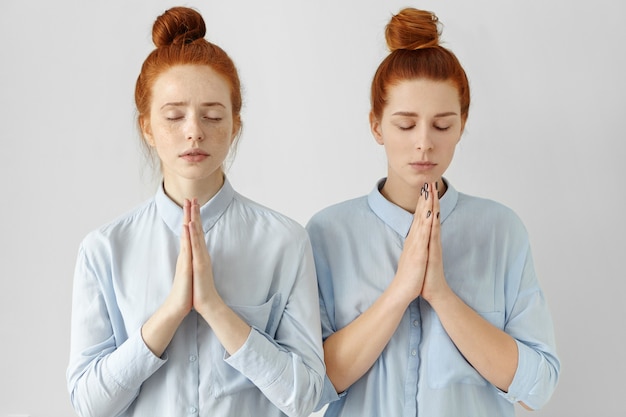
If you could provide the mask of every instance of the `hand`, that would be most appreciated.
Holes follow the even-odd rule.
[[[190,211],[191,207],[189,200],[185,200],[183,208],[183,223],[180,241],[180,251],[177,259],[175,275],[172,288],[166,303],[173,307],[176,313],[184,317],[190,312],[193,305],[192,300],[193,290],[192,275],[193,277],[192,262],[192,251],[190,239],[190,233],[188,225],[191,217]]]
[[[192,302],[193,306],[203,317],[207,317],[207,313],[214,307],[223,307],[223,302],[215,287],[211,259],[205,242],[200,213],[200,207],[195,197],[190,204],[190,219],[188,228],[190,241],[191,253],[191,260],[193,291]]]
[[[438,192],[436,191],[432,193],[432,208],[433,218],[431,226],[428,248],[428,258],[427,265],[422,292],[422,297],[431,303],[435,297],[438,297],[450,290],[447,284],[444,274],[441,241],[441,235],[440,204]],[[435,182],[435,189],[439,188]]]
[[[398,264],[398,268],[395,279],[402,290],[403,293],[410,297],[411,301],[416,298],[421,294],[428,263],[429,253],[429,243],[432,232],[434,215],[433,202],[436,196],[436,191],[433,190],[432,184],[424,184],[421,191],[416,207],[412,224],[404,244],[404,248],[400,256]]]

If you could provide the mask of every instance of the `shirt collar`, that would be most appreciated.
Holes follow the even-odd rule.
[[[222,188],[205,204],[200,209],[200,215],[202,220],[203,230],[206,233],[212,228],[225,211],[230,204],[234,197],[235,191],[226,177]],[[180,235],[182,229],[183,211],[181,207],[167,196],[164,189],[162,182],[156,193],[155,199],[157,210],[163,220],[176,235]]]
[[[386,178],[379,180],[374,188],[368,196],[368,203],[373,212],[386,224],[403,237],[407,236],[413,220],[413,214],[392,203],[383,196],[380,191],[386,180]],[[442,224],[447,217],[453,210],[458,200],[458,191],[444,178],[447,189],[444,195],[440,200],[440,220]]]

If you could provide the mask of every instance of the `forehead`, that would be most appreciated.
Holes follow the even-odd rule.
[[[152,104],[157,105],[164,102],[183,102],[187,103],[210,102],[219,102],[230,108],[231,103],[230,98],[230,85],[222,76],[210,67],[205,65],[178,65],[170,68],[160,74],[155,81],[152,87]]]
[[[450,81],[441,81],[422,78],[418,79],[404,80],[389,87],[386,107],[384,112],[409,111],[421,114],[448,112],[453,111],[460,115],[460,103],[459,94],[456,85]]]

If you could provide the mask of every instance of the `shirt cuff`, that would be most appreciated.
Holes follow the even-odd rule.
[[[139,330],[128,339],[106,358],[105,368],[110,376],[118,385],[127,390],[138,389],[142,383],[167,362],[167,354],[162,358],[155,356],[145,343],[141,335],[141,329],[137,329]]]
[[[280,347],[266,337],[256,328],[252,327],[249,335],[243,346],[230,356],[226,354],[224,359],[228,364],[251,380],[261,389],[269,386],[283,373],[284,369],[277,369],[279,351]],[[267,371],[272,369],[272,373]]]
[[[324,377],[322,394],[319,401],[314,410],[315,411],[320,411],[325,405],[335,401],[345,396],[347,392],[347,390],[339,394],[337,392],[327,375],[324,376]]]
[[[518,366],[513,379],[509,387],[508,392],[504,392],[499,390],[499,394],[512,403],[523,401],[523,399],[532,388],[534,384],[536,375],[536,360],[537,352],[520,342],[516,340],[518,348]]]

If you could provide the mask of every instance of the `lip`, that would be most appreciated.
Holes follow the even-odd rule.
[[[179,155],[182,158],[190,162],[199,162],[203,160],[209,156],[209,153],[201,149],[197,148],[192,148],[185,151]]]
[[[427,171],[435,167],[438,164],[428,161],[416,161],[408,163],[410,167],[418,171]]]

